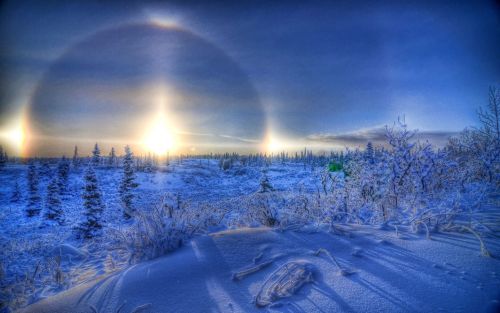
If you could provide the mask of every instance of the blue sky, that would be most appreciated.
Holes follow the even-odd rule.
[[[91,147],[92,142],[100,141],[106,146],[128,143],[140,145],[141,131],[156,112],[158,93],[162,94],[173,131],[184,148],[201,151],[239,150],[252,152],[270,133],[293,146],[334,148],[362,145],[367,137],[376,140],[381,127],[404,115],[410,127],[422,130],[422,137],[441,144],[446,136],[476,123],[475,113],[478,107],[486,104],[488,86],[500,83],[500,41],[499,12],[493,1],[450,2],[400,1],[355,2],[249,2],[245,3],[203,2],[172,3],[156,2],[44,2],[15,1],[3,3],[0,13],[0,64],[2,71],[0,97],[0,127],[9,123],[22,107],[28,107],[30,128],[33,132],[31,154],[68,153],[74,144]]]

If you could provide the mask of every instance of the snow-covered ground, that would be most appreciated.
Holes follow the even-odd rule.
[[[74,228],[85,219],[82,197],[83,169],[71,170],[68,189],[62,200],[65,224],[61,225],[48,221],[41,216],[32,218],[26,217],[27,191],[26,179],[27,165],[9,164],[0,171],[0,235],[2,275],[0,312],[26,307],[25,312],[259,312],[493,312],[499,308],[500,291],[500,244],[498,240],[500,224],[498,195],[476,214],[491,230],[490,235],[482,238],[492,257],[481,256],[478,238],[469,233],[432,233],[429,240],[424,233],[415,233],[409,228],[388,226],[382,229],[376,226],[339,223],[332,227],[314,226],[266,228],[254,223],[243,223],[240,217],[259,188],[262,170],[259,166],[236,166],[226,171],[220,170],[217,160],[185,159],[181,163],[176,161],[151,173],[137,172],[136,208],[147,211],[168,199],[190,207],[231,208],[228,212],[213,212],[224,219],[224,225],[208,226],[181,247],[161,257],[148,261],[143,258],[131,260],[130,251],[117,243],[116,236],[132,226],[133,221],[123,221],[123,210],[118,191],[122,172],[120,168],[96,168],[105,206],[103,235],[91,240],[78,239]],[[321,184],[317,169],[298,163],[274,163],[265,170],[278,196],[320,193]],[[55,163],[50,171],[40,176],[40,193],[43,202],[47,185],[55,170]],[[11,202],[16,180],[23,194],[19,202]]]
[[[218,232],[196,238],[189,245],[169,255],[133,266],[113,274],[107,275],[31,306],[22,312],[267,312],[492,312],[499,309],[500,271],[498,260],[479,256],[476,239],[466,235],[434,235],[432,241],[403,230],[398,237],[394,231],[380,230],[364,226],[340,225],[332,232],[308,230],[279,232],[266,228],[248,228]],[[488,241],[489,247],[497,256],[500,251],[500,241]]]
[[[6,303],[15,308],[20,307],[44,297],[129,265],[123,251],[117,251],[115,244],[110,238],[104,236],[88,241],[78,240],[75,235],[75,229],[85,218],[82,198],[84,166],[70,171],[68,189],[61,199],[65,224],[58,225],[43,218],[46,189],[51,178],[55,176],[57,163],[53,163],[48,173],[45,166],[38,164],[42,213],[38,216],[31,218],[26,217],[26,207],[28,202],[27,179],[28,166],[21,164],[9,164],[0,170],[0,232],[2,287],[0,298],[4,308]],[[180,201],[185,204],[218,203],[255,193],[258,189],[261,172],[260,167],[235,168],[228,171],[221,171],[216,160],[198,160],[188,159],[181,162],[176,161],[152,173],[136,172],[139,185],[135,193],[137,197],[135,203],[139,210],[147,210],[158,204],[166,194],[172,201]],[[123,219],[123,211],[119,194],[119,185],[122,173],[121,168],[98,168],[96,170],[105,207],[103,215],[105,232],[119,230],[129,225]],[[268,170],[269,176],[273,178],[274,188],[282,191],[311,188],[315,179],[311,174],[311,169],[298,164],[289,164],[285,166],[271,166]],[[85,257],[73,258],[63,257],[59,265],[53,263],[55,258],[59,253],[61,245],[65,253],[75,247]],[[16,202],[11,201],[17,181],[21,194],[20,200]],[[62,270],[63,278],[59,284],[53,277],[58,268]]]

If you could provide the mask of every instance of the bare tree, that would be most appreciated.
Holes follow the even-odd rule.
[[[492,86],[489,90],[489,102],[486,109],[480,108],[478,112],[479,119],[482,124],[482,128],[478,130],[489,138],[500,141],[500,90],[497,88]]]

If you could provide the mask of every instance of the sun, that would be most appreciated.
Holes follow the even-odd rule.
[[[264,141],[264,149],[266,153],[275,153],[282,152],[286,147],[284,141],[279,139],[275,136],[269,133]]]
[[[15,151],[21,155],[23,154],[23,150],[27,139],[27,133],[25,119],[24,115],[22,115],[10,125],[0,130],[0,139],[4,139]]]
[[[147,131],[143,139],[143,144],[147,152],[153,153],[157,155],[165,155],[171,151],[175,148],[175,138],[174,133],[169,124],[167,120],[160,114],[152,124],[151,128]]]
[[[18,126],[16,127],[11,129],[5,132],[6,137],[12,142],[15,146],[20,147],[23,145],[25,138],[25,132],[22,126]]]

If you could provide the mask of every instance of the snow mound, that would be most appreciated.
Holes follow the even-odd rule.
[[[476,238],[470,234],[434,234],[432,241],[423,236],[410,242],[398,239],[393,230],[382,230],[360,225],[344,225],[345,234],[334,234],[324,231],[313,233],[278,231],[263,227],[228,230],[195,238],[191,243],[165,256],[106,275],[35,303],[18,312],[31,313],[177,312],[182,313],[235,312],[374,312],[486,312],[498,306],[500,283],[500,263],[498,259],[481,257]],[[487,243],[495,255],[500,255],[500,241],[487,237]],[[384,238],[388,244],[379,244],[372,238]],[[355,275],[350,275],[349,269],[355,269]]]
[[[69,244],[65,243],[66,244],[61,244],[57,246],[51,251],[51,255],[55,257],[58,256],[61,258],[61,261],[66,262],[72,263],[75,262],[80,262],[86,259],[87,257],[87,253]]]

